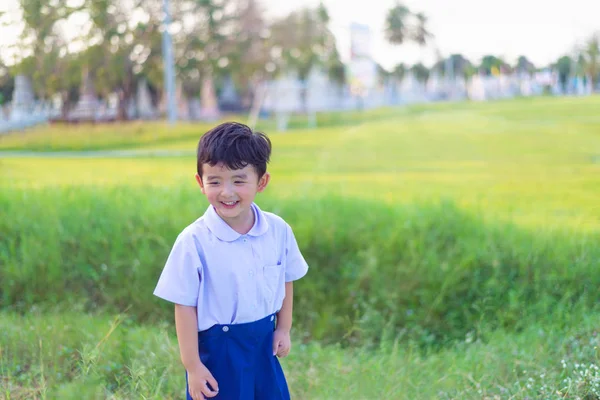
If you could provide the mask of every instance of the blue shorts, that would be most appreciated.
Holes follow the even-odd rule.
[[[225,400],[289,400],[290,396],[287,384],[281,366],[277,357],[273,355],[273,334],[275,327],[274,314],[254,322],[228,325],[215,325],[207,330],[198,333],[199,352],[201,361],[209,370],[218,383],[219,391],[218,395],[210,399]],[[187,372],[186,375],[186,399],[191,400],[187,384]]]

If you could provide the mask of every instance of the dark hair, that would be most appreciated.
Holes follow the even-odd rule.
[[[203,135],[199,141],[197,152],[197,171],[199,176],[202,177],[202,165],[206,163],[213,166],[221,162],[231,170],[241,169],[249,165],[253,165],[260,179],[265,174],[267,165],[269,161],[271,152],[271,141],[264,133],[255,131],[246,125],[234,122],[226,122],[215,127]]]

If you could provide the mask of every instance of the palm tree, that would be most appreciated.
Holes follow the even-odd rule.
[[[433,36],[428,30],[428,25],[427,27],[428,19],[425,14],[421,12],[414,15],[417,21],[412,33],[412,39],[421,47],[425,46]]]
[[[400,45],[410,38],[411,32],[408,20],[412,13],[404,4],[397,2],[388,12],[386,17],[385,32],[386,38],[391,44]]]
[[[386,38],[390,44],[401,45],[408,41],[412,41],[419,45],[422,51],[424,47],[433,36],[429,31],[427,27],[427,18],[425,14],[421,13],[414,14],[402,3],[398,1],[388,12],[386,17],[385,32]],[[428,74],[420,73],[421,78],[427,79]],[[421,59],[423,59],[423,55],[421,51]],[[418,67],[418,71],[422,72]]]
[[[416,63],[418,64],[413,65],[410,70],[418,81],[424,83],[429,79],[430,72],[428,68],[421,63]]]
[[[529,73],[534,72],[536,68],[534,64],[525,56],[519,56],[519,57],[515,66],[515,69],[520,73]]]
[[[426,45],[433,36],[429,31],[427,25],[428,20],[425,14],[420,12],[415,14],[411,12],[409,8],[399,1],[388,12],[386,18],[385,30],[386,38],[391,44],[400,45],[404,44],[408,40],[413,41],[422,47]]]
[[[584,46],[580,57],[584,73],[589,77],[592,90],[594,90],[600,74],[600,33],[596,33],[590,37]]]
[[[486,75],[490,75],[494,69],[500,71],[509,69],[509,65],[505,61],[500,58],[493,55],[485,55],[482,59],[479,69],[485,73]]]
[[[396,78],[401,81],[404,77],[407,71],[407,67],[405,64],[401,63],[395,66],[391,73]]]
[[[569,76],[574,72],[575,72],[573,66],[573,59],[567,55],[564,55],[557,60],[553,67],[558,72],[561,89],[563,93],[567,92]]]

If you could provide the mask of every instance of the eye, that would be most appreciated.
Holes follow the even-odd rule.
[[[236,181],[233,183],[238,184],[243,184],[246,182],[244,181]]]
[[[214,186],[219,184],[219,182],[212,181],[214,182],[208,182],[209,185]]]

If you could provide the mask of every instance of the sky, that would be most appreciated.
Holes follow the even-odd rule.
[[[383,29],[386,12],[393,6],[395,0],[323,0],[331,18],[331,28],[338,41],[338,46],[344,60],[347,60],[349,49],[349,26],[354,22],[368,25],[372,32],[372,57],[388,70],[399,62],[412,63],[420,61],[430,65],[435,59],[436,51],[443,56],[459,52],[476,63],[487,53],[504,57],[506,61],[513,62],[520,55],[525,55],[537,65],[547,65],[566,53],[572,52],[576,46],[593,33],[600,30],[600,0],[572,0],[566,1],[550,0],[406,0],[404,2],[412,11],[425,13],[429,19],[429,29],[435,36],[433,41],[425,50],[413,45],[391,46],[384,38]],[[269,16],[279,16],[304,5],[317,5],[319,0],[261,0]],[[16,37],[18,31],[14,26],[0,27],[0,49]],[[15,9],[18,0],[0,0],[0,9]]]

